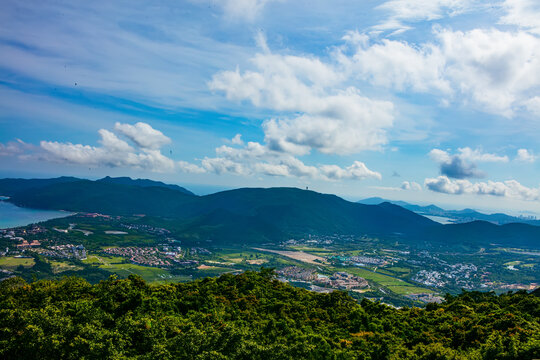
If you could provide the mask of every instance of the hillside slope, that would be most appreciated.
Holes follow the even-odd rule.
[[[114,215],[126,215],[143,214],[163,221],[185,239],[211,240],[215,243],[237,243],[278,242],[291,237],[308,235],[330,235],[334,234],[394,238],[412,245],[419,244],[423,246],[450,246],[462,244],[478,247],[494,244],[513,247],[519,246],[540,247],[540,227],[523,224],[509,224],[500,226],[485,222],[474,222],[461,224],[441,225],[400,206],[386,202],[378,205],[366,205],[347,201],[337,196],[293,188],[243,188],[202,196],[197,196],[166,187],[144,187],[127,185],[106,181],[79,180],[53,184],[16,193],[9,199],[15,204],[26,207],[84,212],[97,212]]]
[[[397,309],[366,300],[359,304],[344,292],[338,291],[327,294],[318,294],[274,280],[272,272],[265,270],[259,273],[249,272],[238,275],[225,275],[193,282],[152,286],[135,276],[120,281],[114,278],[92,285],[79,278],[65,278],[59,281],[39,281],[28,284],[18,277],[0,282],[0,357],[4,359],[34,359],[37,355],[41,359],[241,359],[249,360],[310,359],[498,359],[517,360],[540,358],[540,327],[538,313],[540,298],[524,292],[496,296],[492,293],[466,292],[459,296],[449,297],[441,304],[430,304],[426,309],[412,308]]]
[[[166,184],[162,182],[145,179],[132,179],[128,177],[117,177],[115,178],[107,176],[107,177],[97,180],[98,182],[102,182],[114,184],[134,186],[141,187],[162,187],[182,192],[189,195],[193,195],[195,194],[183,187],[176,185],[170,184]]]

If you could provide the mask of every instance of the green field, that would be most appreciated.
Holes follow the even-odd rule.
[[[19,266],[21,265],[27,268],[34,266],[35,262],[33,258],[26,258],[6,257],[0,257],[0,267],[1,267],[8,270],[14,270]]]
[[[396,278],[379,273],[360,268],[335,268],[334,271],[342,271],[350,273],[361,277],[374,282],[389,289],[397,294],[427,293],[432,293],[433,291],[425,288],[419,287]]]
[[[149,267],[133,264],[109,264],[98,266],[102,269],[116,274],[121,277],[127,277],[130,275],[138,275],[148,282],[161,281],[167,280],[172,281],[176,280],[176,276],[171,275],[167,270],[159,268]]]
[[[433,293],[433,291],[425,288],[415,286],[407,283],[407,285],[387,286],[387,288],[394,292],[394,293],[402,295],[414,294],[423,293]]]
[[[403,273],[407,274],[410,273],[411,270],[409,268],[399,267],[390,267],[385,269],[395,273]]]
[[[126,258],[115,256],[91,255],[87,255],[87,259],[83,260],[83,263],[88,264],[100,264],[104,265],[113,264],[117,264],[122,263],[125,259]]]
[[[70,264],[65,262],[53,260],[48,260],[48,261],[51,265],[53,273],[56,274],[66,271],[78,271],[83,270],[83,267],[78,266]]]

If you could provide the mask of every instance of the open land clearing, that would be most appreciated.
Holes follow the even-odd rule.
[[[434,292],[429,289],[416,286],[407,282],[403,280],[372,271],[366,269],[358,268],[350,268],[336,268],[333,270],[338,271],[347,272],[374,282],[385,287],[398,294],[430,293]]]
[[[35,263],[35,262],[33,258],[11,257],[0,257],[0,267],[5,268],[3,269],[13,270],[17,268],[17,267],[21,265],[26,268],[28,268],[32,267]]]
[[[273,253],[293,259],[299,261],[315,265],[326,265],[326,260],[322,257],[307,253],[300,251],[286,251],[274,250],[258,248],[253,248],[253,249],[265,252],[269,252]]]
[[[55,274],[61,273],[65,271],[78,271],[83,270],[83,267],[70,264],[66,262],[54,260],[49,260],[48,262],[50,263],[52,268],[52,272]]]
[[[268,262],[268,260],[266,259],[256,259],[252,260],[246,260],[247,263],[253,265],[261,265]]]

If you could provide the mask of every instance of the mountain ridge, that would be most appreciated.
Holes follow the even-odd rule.
[[[437,206],[432,204],[425,206],[413,204],[403,201],[399,201],[389,200],[378,197],[371,197],[358,201],[358,203],[369,204],[379,204],[385,202],[396,204],[416,213],[423,215],[447,217],[453,220],[453,223],[470,222],[477,220],[480,220],[494,223],[500,225],[511,223],[522,223],[532,225],[540,226],[540,221],[538,220],[525,219],[501,213],[497,213],[485,214],[473,209],[467,208],[460,210],[446,210]]]
[[[57,182],[44,186],[13,194],[9,201],[20,206],[45,209],[79,212],[96,212],[113,215],[131,216],[137,214],[147,215],[145,222],[151,217],[160,219],[186,239],[211,240],[217,243],[244,242],[279,242],[292,237],[309,235],[347,235],[391,238],[411,244],[423,244],[429,246],[447,246],[455,244],[469,244],[480,246],[492,243],[499,243],[511,246],[537,246],[540,238],[540,227],[524,224],[497,225],[482,221],[460,224],[442,225],[403,207],[389,202],[373,205],[350,202],[332,194],[324,194],[296,188],[243,188],[223,191],[203,196],[192,195],[164,186],[136,186],[100,180],[95,181],[85,180],[73,181]]]

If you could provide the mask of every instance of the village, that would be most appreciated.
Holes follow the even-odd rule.
[[[316,286],[311,289],[315,290],[319,287],[344,290],[360,289],[369,287],[368,282],[363,278],[344,272],[337,272],[329,276],[317,274],[316,270],[294,266],[289,266],[277,271],[280,280],[285,281],[303,281]]]
[[[159,251],[157,247],[112,247],[104,250],[105,254],[119,256],[127,258],[132,263],[141,265],[157,267],[168,267],[172,266],[172,261],[177,257],[176,253],[172,252],[166,253]]]

